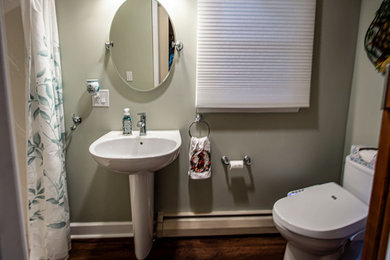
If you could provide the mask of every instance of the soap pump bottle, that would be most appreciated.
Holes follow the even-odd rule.
[[[123,134],[126,135],[132,134],[132,124],[130,114],[130,110],[129,108],[125,108],[124,111],[124,113],[122,121],[122,126]]]

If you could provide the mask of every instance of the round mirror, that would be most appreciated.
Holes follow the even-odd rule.
[[[175,49],[174,43],[176,42],[172,24],[170,19],[164,7],[155,0],[127,0],[120,6],[113,19],[110,32],[110,41],[114,44],[110,48],[112,59],[118,73],[123,81],[129,86],[139,91],[149,91],[159,86],[166,80],[173,65]]]

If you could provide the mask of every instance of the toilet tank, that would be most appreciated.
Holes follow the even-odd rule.
[[[370,201],[371,192],[374,173],[374,170],[369,168],[366,166],[357,163],[351,160],[349,155],[347,156],[345,161],[343,182],[342,186],[366,204],[368,205]]]

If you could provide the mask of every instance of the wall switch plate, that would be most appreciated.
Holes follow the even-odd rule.
[[[126,74],[126,80],[129,82],[133,81],[133,75],[132,71],[127,71]]]
[[[95,107],[109,107],[109,90],[107,89],[100,89],[99,94],[98,96],[92,96],[92,106]]]

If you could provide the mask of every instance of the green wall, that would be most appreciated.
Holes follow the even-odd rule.
[[[83,122],[73,134],[67,157],[68,188],[70,200],[71,220],[75,222],[100,221],[128,221],[130,216],[128,177],[111,173],[99,167],[88,153],[89,144],[110,130],[119,130],[121,125],[122,109],[129,106],[136,122],[136,112],[147,112],[147,129],[180,129],[183,142],[181,153],[177,161],[165,169],[156,173],[156,207],[157,211],[176,212],[182,211],[209,212],[221,210],[271,209],[274,202],[292,189],[329,181],[338,181],[342,170],[344,142],[357,35],[360,1],[350,0],[318,0],[311,96],[311,107],[295,113],[231,114],[207,114],[203,117],[211,125],[212,159],[213,176],[210,180],[192,181],[187,177],[188,159],[188,126],[195,117],[196,53],[196,0],[167,0],[161,1],[172,18],[178,40],[183,41],[184,49],[179,56],[169,79],[159,88],[149,93],[139,93],[128,88],[119,78],[104,47],[104,42],[108,40],[110,24],[116,9],[123,2],[118,0],[56,0],[61,46],[65,108],[67,128],[71,125],[70,114],[74,112],[83,116]],[[111,106],[107,108],[91,108],[91,96],[85,91],[85,81],[89,78],[99,78],[103,88],[109,89]],[[252,157],[253,164],[249,170],[226,172],[220,162],[220,156],[225,155],[232,159],[242,158],[246,154]]]
[[[382,102],[382,97],[384,82],[384,77],[376,71],[374,67],[369,60],[364,49],[364,38],[368,28],[373,20],[382,0],[362,0],[360,14],[359,27],[356,50],[355,64],[354,71],[349,109],[345,145],[345,154],[349,153],[351,144],[360,144],[372,146],[377,146],[382,113],[380,109]]]

